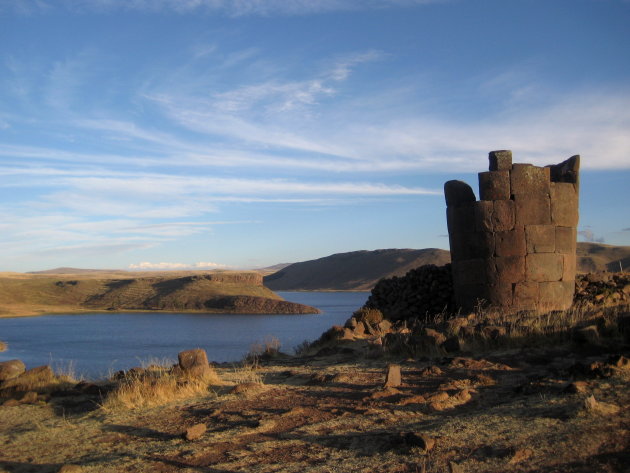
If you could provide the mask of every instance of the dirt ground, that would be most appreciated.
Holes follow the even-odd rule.
[[[243,367],[223,365],[216,368],[226,385],[209,390],[205,396],[156,408],[109,411],[100,409],[98,396],[62,392],[35,404],[0,407],[0,472],[39,473],[63,471],[106,472],[440,472],[630,472],[630,368],[627,358],[595,349],[546,348],[493,352],[479,356],[405,360],[364,358],[347,348],[329,356],[275,359],[261,365],[253,376],[262,383],[243,383]],[[398,387],[383,388],[388,364],[399,364],[403,380]],[[186,440],[181,434],[195,424],[203,424],[208,428],[197,440]]]

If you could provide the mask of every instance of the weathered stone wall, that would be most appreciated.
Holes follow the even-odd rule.
[[[465,310],[472,310],[481,302],[493,306],[517,310],[536,310],[543,311],[569,308],[572,303],[575,287],[576,257],[576,231],[578,220],[579,156],[574,156],[560,164],[542,167],[525,164],[512,164],[511,151],[494,151],[489,154],[489,171],[479,173],[480,201],[476,200],[473,190],[466,183],[459,181],[447,181],[444,186],[447,206],[447,220],[452,262],[453,281],[456,303]]]

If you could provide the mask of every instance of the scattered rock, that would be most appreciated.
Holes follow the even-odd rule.
[[[207,429],[206,425],[201,423],[187,428],[183,435],[183,438],[188,441],[193,441],[201,438]]]
[[[354,312],[353,317],[362,322],[367,322],[368,325],[376,325],[381,322],[384,318],[383,313],[379,309],[365,306]]]
[[[19,399],[20,404],[33,404],[37,403],[38,399],[38,393],[36,392],[30,391],[26,393],[25,393],[20,400]]]
[[[0,381],[4,381],[16,378],[25,372],[26,368],[24,364],[21,360],[15,359],[7,361],[3,362],[0,362]]]
[[[564,389],[564,392],[569,393],[577,394],[586,393],[589,389],[589,383],[585,381],[575,381],[571,383]]]
[[[82,393],[89,395],[96,396],[100,396],[106,392],[107,388],[88,382],[82,381],[77,383],[74,388]]]
[[[443,334],[434,329],[428,328],[424,328],[423,333],[424,331],[424,338],[431,341],[429,344],[436,347],[442,345],[446,341],[447,337]]]
[[[422,404],[426,403],[426,400],[423,395],[416,395],[405,398],[399,403],[399,405],[404,406],[411,404]]]
[[[65,464],[59,470],[58,469],[59,473],[80,473],[84,470],[78,465]]]
[[[515,451],[513,457],[509,460],[508,464],[515,464],[523,461],[527,459],[533,455],[533,450],[526,448],[522,449],[519,449]]]
[[[460,339],[456,336],[454,336],[449,338],[441,345],[444,350],[449,353],[457,352],[461,350]]]
[[[452,397],[454,401],[458,404],[462,404],[466,403],[472,399],[471,395],[470,390],[466,389],[463,389],[453,396]]]
[[[401,385],[401,374],[400,365],[391,364],[387,367],[386,378],[384,385],[384,387],[397,387]]]
[[[485,326],[482,330],[482,334],[486,337],[494,340],[502,336],[506,336],[506,328],[501,326]]]
[[[464,338],[465,339],[473,339],[477,334],[477,327],[475,326],[463,326],[458,330],[458,335]]]
[[[364,333],[368,335],[372,336],[376,334],[376,330],[373,327],[371,323],[366,320],[365,319],[362,323],[362,324],[364,327]]]
[[[438,376],[443,374],[443,371],[437,366],[433,365],[433,366],[428,367],[421,371],[421,376],[425,377],[432,376]]]
[[[387,333],[391,330],[392,326],[391,322],[387,320],[383,320],[377,324],[377,326],[378,330],[382,333]]]
[[[609,364],[605,363],[601,361],[596,361],[598,362],[594,362],[587,366],[587,372],[590,376],[598,378],[607,378],[613,376],[615,373],[613,367]]]
[[[574,339],[578,342],[583,343],[594,344],[598,344],[600,340],[598,329],[596,325],[592,325],[577,329],[574,332]]]
[[[21,405],[20,401],[19,401],[15,399],[9,399],[2,404],[3,407],[15,407]]]
[[[627,358],[621,355],[614,355],[609,358],[608,363],[614,367],[620,370],[630,370],[630,359]]]
[[[384,389],[379,391],[374,392],[370,397],[372,399],[381,399],[399,395],[402,393],[397,389],[393,387],[388,387]]]
[[[306,383],[309,385],[318,385],[327,383],[331,381],[332,379],[332,375],[328,375],[324,373],[314,373],[310,378],[308,382]]]
[[[261,391],[265,388],[263,384],[259,383],[251,382],[243,383],[235,385],[230,391],[231,394],[244,394],[248,393]]]
[[[353,330],[349,328],[344,328],[343,330],[343,334],[341,338],[343,340],[354,340],[354,330]]]
[[[129,369],[126,373],[126,377],[128,377],[139,378],[143,376],[148,372],[145,368],[137,366],[138,367],[133,367]],[[181,369],[181,364],[180,367]]]
[[[458,316],[459,317],[454,317],[446,321],[446,325],[449,333],[458,334],[460,330],[464,327],[468,326],[468,320],[466,317]]]
[[[365,326],[363,322],[359,323],[358,322],[354,328],[352,328],[354,336],[357,337],[361,337],[365,335]]]
[[[401,437],[404,444],[409,447],[418,447],[426,452],[427,452],[433,449],[435,445],[435,439],[425,434],[421,433],[409,432],[401,433]]]
[[[488,375],[483,373],[479,373],[472,378],[473,382],[473,384],[478,385],[487,386],[491,386],[496,384],[496,382],[492,377]]]
[[[449,399],[449,395],[446,391],[443,391],[436,393],[426,398],[428,403],[429,402],[431,403],[435,402],[439,402],[437,403],[443,402]]]
[[[51,368],[47,364],[42,366],[36,367],[26,371],[17,378],[18,382],[23,380],[25,385],[38,385],[42,386],[52,382],[55,377],[54,373]]]
[[[464,473],[464,470],[461,465],[453,461],[450,461],[449,464],[449,473]]]
[[[586,411],[591,413],[603,415],[612,415],[617,414],[620,410],[619,406],[609,403],[598,401],[592,395],[585,399],[584,403],[584,407]]]

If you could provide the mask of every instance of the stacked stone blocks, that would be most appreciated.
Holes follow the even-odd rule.
[[[557,165],[539,167],[528,164],[512,163],[511,151],[494,151],[489,154],[489,171],[479,173],[479,202],[470,186],[460,181],[450,181],[445,184],[445,194],[447,205],[447,219],[451,252],[456,303],[466,310],[472,310],[482,303],[507,309],[544,311],[567,309],[572,305],[575,283],[579,180],[579,155]]]

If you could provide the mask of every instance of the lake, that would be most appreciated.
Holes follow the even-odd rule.
[[[170,313],[101,313],[74,315],[57,315],[0,319],[0,341],[8,342],[9,350],[0,354],[0,360],[21,359],[28,368],[48,364],[57,370],[73,369],[76,374],[91,379],[103,378],[115,371],[145,364],[150,360],[176,360],[178,352],[193,348],[205,348],[210,360],[219,362],[240,361],[250,350],[253,344],[275,336],[280,342],[282,351],[289,353],[304,340],[313,341],[333,325],[343,324],[367,299],[369,292],[276,292],[287,300],[318,307],[323,313],[304,315],[249,315]]]

